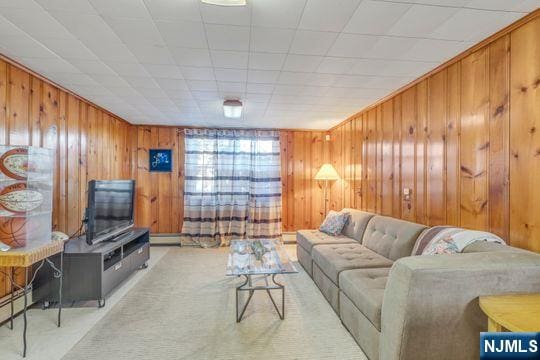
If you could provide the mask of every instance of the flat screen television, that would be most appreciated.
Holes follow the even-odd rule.
[[[91,180],[88,184],[88,206],[86,212],[86,240],[89,245],[95,244],[99,242],[109,240],[117,236],[126,231],[134,225],[134,210],[135,180]]]

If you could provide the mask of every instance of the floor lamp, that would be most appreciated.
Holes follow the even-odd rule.
[[[315,176],[315,180],[324,180],[324,214],[326,218],[327,212],[327,205],[328,199],[327,195],[328,181],[331,180],[339,180],[339,175],[332,165],[329,163],[324,163],[321,167]]]

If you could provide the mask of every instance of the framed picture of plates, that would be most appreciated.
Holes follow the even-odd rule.
[[[13,249],[30,249],[51,241],[54,155],[53,150],[42,148],[26,146],[8,146],[0,145],[0,251],[9,251]]]

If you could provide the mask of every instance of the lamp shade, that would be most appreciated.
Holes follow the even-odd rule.
[[[324,164],[323,164],[315,176],[315,180],[337,180],[339,179],[339,175],[332,165],[328,163]]]

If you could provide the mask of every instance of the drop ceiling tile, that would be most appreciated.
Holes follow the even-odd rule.
[[[156,45],[137,44],[129,45],[129,49],[137,59],[137,60],[143,64],[170,65],[175,63],[170,52],[168,48],[164,46]]]
[[[148,72],[151,75],[155,78],[163,78],[182,79],[183,75],[178,66],[174,65],[160,64],[143,64],[144,67]]]
[[[39,10],[40,6],[33,0],[19,0],[15,1],[11,0],[0,0],[0,8],[15,8],[31,10]]]
[[[468,41],[481,40],[495,32],[499,29],[513,22],[524,15],[520,13],[487,11],[468,9],[461,9],[445,22],[439,25],[436,30],[430,34],[430,38],[455,40],[460,41],[464,40]]]
[[[338,37],[333,45],[329,51],[327,55],[329,56],[342,57],[363,57],[377,42],[381,37],[370,35],[348,34],[341,33]]]
[[[333,84],[335,80],[336,75],[330,74],[328,74],[312,73],[306,83],[306,85],[317,86],[329,86]]]
[[[290,48],[290,53],[296,54],[315,55],[325,55],[336,39],[339,33],[331,32],[325,32],[301,30],[297,30]]]
[[[53,11],[49,13],[68,30],[70,34],[84,42],[86,41],[93,42],[119,43],[120,39],[102,18],[98,15],[93,15],[87,14],[74,16],[72,12],[66,11]],[[46,32],[45,32],[48,36],[52,36]]]
[[[202,21],[200,10],[200,0],[184,0],[180,1],[176,0],[144,0],[149,10],[152,17],[156,20],[169,20],[174,21],[179,20],[198,21]]]
[[[220,81],[243,82],[247,81],[247,70],[235,69],[227,69],[215,68],[214,71],[216,78],[216,80]]]
[[[184,78],[190,80],[215,80],[214,71],[213,67],[198,67],[182,66],[180,68]]]
[[[294,36],[294,30],[284,29],[269,28],[253,27],[251,31],[250,51],[257,52],[286,53],[287,53]]]
[[[262,84],[248,83],[247,86],[247,91],[248,93],[259,94],[272,94],[274,88],[274,84]]]
[[[124,76],[150,76],[145,69],[141,64],[133,62],[124,62],[106,61],[106,65],[112,69],[118,74]]]
[[[137,89],[145,88],[157,90],[159,89],[159,85],[157,83],[153,78],[146,76],[133,76],[126,75],[122,76],[130,85]]]
[[[345,74],[349,72],[355,61],[355,59],[351,58],[327,57],[325,57],[319,66],[317,70],[318,73],[337,74]]]
[[[355,75],[336,75],[336,78],[332,86],[339,87],[370,87],[366,84],[373,79],[369,76]]]
[[[262,53],[255,53],[251,52],[253,53],[249,53],[249,66],[248,64],[249,69],[262,70],[280,70],[282,67],[284,62],[287,55],[286,54]]]
[[[392,59],[400,58],[400,56],[409,50],[419,42],[419,40],[415,38],[409,38],[393,37],[381,36],[380,38],[370,50],[370,51],[364,54],[364,58]]]
[[[442,62],[447,60],[465,50],[469,47],[473,45],[472,43],[453,41],[439,40],[425,39],[420,41],[407,52],[402,55],[401,58],[407,60],[412,60]]]
[[[201,10],[202,18],[205,23],[246,26],[250,26],[251,16],[251,5],[243,6],[218,6],[201,3]]]
[[[67,86],[74,85],[97,85],[97,82],[93,78],[86,74],[80,73],[62,73],[48,72],[47,77],[56,82]]]
[[[506,0],[471,0],[465,5],[469,8],[474,9],[482,9],[504,11],[516,11],[529,12],[536,9],[540,5],[540,1],[536,0],[531,1],[521,0],[514,0],[510,1]]]
[[[322,60],[322,56],[314,56],[300,55],[288,54],[285,63],[283,66],[284,71],[309,72],[315,72]]]
[[[57,38],[41,37],[40,42],[57,55],[65,59],[80,59],[97,60],[97,56],[92,52],[77,39],[67,39]]]
[[[44,58],[55,58],[58,56],[29,36],[24,35],[22,36],[0,36],[0,46],[9,49],[12,54],[15,54],[19,57]]]
[[[461,7],[467,5],[472,0],[408,0],[403,2],[406,2],[415,3],[427,5],[444,6],[453,7]]]
[[[401,19],[392,26],[388,34],[397,36],[418,37],[424,37],[436,29],[440,24],[444,22],[457,12],[460,8],[450,7],[416,5],[415,5],[414,4],[401,18]]]
[[[179,48],[170,48],[173,58],[177,65],[211,67],[212,65],[209,51],[206,49]]]
[[[301,91],[303,87],[299,85],[277,84],[279,85],[276,85],[274,90],[274,94],[281,95],[296,95],[301,92]]]
[[[304,86],[302,92],[301,90],[301,95],[310,96],[320,97],[325,96],[328,92],[330,88],[331,87],[313,86]]]
[[[207,38],[210,49],[232,51],[248,51],[249,47],[249,27],[244,27],[228,25],[223,25],[205,24]]]
[[[217,85],[216,81],[193,80],[192,80],[187,80],[188,85],[189,87],[193,92],[198,91],[217,91]]]
[[[244,82],[236,82],[222,81],[218,81],[218,88],[221,93],[242,93],[246,91],[246,83]]]
[[[97,39],[91,40],[93,41],[86,40],[82,43],[88,48],[99,58],[104,61],[128,62],[133,61],[137,61],[133,58],[133,54],[123,43],[115,43],[101,42]]]
[[[95,74],[90,76],[99,84],[107,88],[112,87],[125,87],[130,85],[126,80],[121,77],[117,75],[99,75]]]
[[[366,59],[358,59],[355,63],[351,70],[351,74],[364,75],[400,76],[419,76],[438,66],[439,62],[427,62],[411,61],[389,60]]]
[[[189,90],[185,80],[181,79],[159,78],[154,80],[157,82],[161,89],[166,90]]]
[[[378,77],[373,77],[368,81],[366,81],[365,86],[366,88],[379,89],[386,89],[390,91],[393,89],[397,89],[413,80],[413,77],[392,77],[376,76]]]
[[[252,8],[252,25],[255,26],[282,28],[296,28],[298,24],[304,8],[306,0],[274,0],[270,1],[266,0],[250,0]]]
[[[145,18],[141,19],[115,18],[113,19],[106,19],[106,21],[123,43],[128,44],[135,44],[160,45],[164,45],[164,42],[154,22],[150,19]]]
[[[307,30],[332,31],[337,32],[342,31],[354,12],[361,0],[336,0],[332,1],[324,0],[309,0],[304,10],[300,23],[299,28]]]
[[[15,8],[2,8],[1,16],[13,23],[20,29],[31,36],[39,40],[39,38],[44,36],[65,39],[73,39],[74,37],[66,28],[47,12],[42,9],[36,10],[30,10]]]
[[[253,83],[261,83],[272,84],[276,83],[280,73],[279,71],[254,70],[248,70],[248,82]]]
[[[22,57],[21,59],[23,64],[34,71],[41,73],[49,72],[68,73],[80,73],[80,71],[72,65],[66,61],[60,58],[30,58]]]
[[[407,11],[411,6],[411,4],[403,3],[366,0],[361,2],[350,20],[343,31],[346,33],[370,34],[381,35],[387,34],[389,30]]]
[[[155,89],[149,88],[136,88],[136,90],[142,94],[149,101],[154,98],[160,98],[165,97],[167,96],[165,92],[160,88]]]
[[[247,52],[221,51],[213,50],[209,53],[211,53],[212,63],[214,67],[226,68],[247,69],[248,65],[248,60],[249,56]]]
[[[282,71],[278,79],[277,83],[280,84],[304,84],[309,78],[310,77],[310,73],[295,72],[288,72]]]
[[[201,22],[186,21],[179,20],[175,21],[155,21],[162,37],[169,47],[207,48],[207,44],[204,26]]]
[[[69,59],[69,62],[77,68],[84,73],[89,74],[115,74],[114,70],[113,70],[100,60],[95,60]]]
[[[79,13],[90,14],[96,14],[95,10],[88,0],[34,0],[46,10],[62,10]]]
[[[112,1],[108,0],[89,0],[98,13],[107,17],[114,18],[144,18],[150,16],[142,0],[116,0]]]

